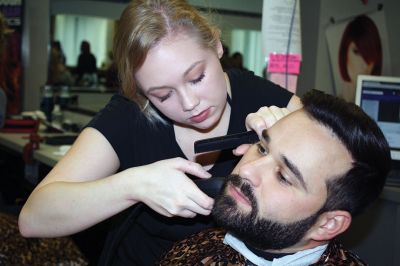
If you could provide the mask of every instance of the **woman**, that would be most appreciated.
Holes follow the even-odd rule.
[[[76,81],[77,85],[94,85],[95,81],[97,78],[97,67],[96,58],[91,51],[90,44],[89,42],[85,40],[81,42],[80,50],[81,52],[78,58],[78,61],[76,69],[77,75],[77,79]]]
[[[70,86],[73,85],[73,78],[70,72],[65,64],[65,57],[63,52],[59,41],[53,41],[51,45],[49,65],[49,71],[48,80],[47,84],[56,85],[54,86],[62,85],[66,85]]]
[[[286,109],[266,108],[258,109],[263,106],[275,105],[293,110],[301,106],[298,97],[275,85],[248,72],[237,72],[224,73],[219,60],[223,53],[219,31],[183,0],[131,1],[122,14],[115,38],[114,53],[120,77],[123,95],[115,95],[106,106],[89,124],[82,132],[70,150],[35,189],[21,212],[19,221],[21,233],[27,237],[42,236],[51,237],[71,234],[87,228],[127,209],[140,202],[144,203],[133,224],[123,233],[116,227],[119,234],[125,236],[116,245],[115,238],[107,242],[117,246],[113,262],[122,265],[130,264],[143,265],[154,264],[173,242],[211,225],[210,212],[214,201],[195,186],[190,176],[197,178],[208,178],[212,176],[224,176],[230,173],[238,159],[229,151],[194,155],[193,141],[246,130],[245,121],[247,115],[247,127],[255,130],[259,133],[270,123],[287,113]],[[239,147],[236,152],[242,154]]]

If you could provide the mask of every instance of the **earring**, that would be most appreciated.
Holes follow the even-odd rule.
[[[142,109],[143,110],[144,110],[148,107],[149,103],[149,101],[147,98],[146,103]]]

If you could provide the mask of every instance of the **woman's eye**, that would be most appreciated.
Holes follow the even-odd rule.
[[[195,84],[196,84],[202,80],[205,76],[205,75],[203,72],[199,77],[194,80],[191,80],[190,83]]]
[[[161,103],[162,102],[163,102],[169,98],[172,92],[168,92],[166,95],[157,97]]]
[[[358,48],[354,47],[356,48],[353,48],[353,53],[357,55],[359,54],[359,52]]]
[[[257,146],[258,153],[262,155],[268,155],[268,151],[269,152],[267,148],[265,148],[262,144],[258,143]]]

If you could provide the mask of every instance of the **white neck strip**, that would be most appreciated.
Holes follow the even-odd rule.
[[[263,258],[258,256],[248,249],[244,243],[240,240],[231,234],[227,233],[224,239],[224,244],[231,246],[234,249],[241,254],[247,259],[254,264],[260,266],[282,266],[286,265],[297,266],[306,266],[316,262],[321,256],[327,248],[328,244],[318,246],[314,248],[301,251],[295,253],[291,255],[289,255],[279,258],[274,259],[273,261],[269,261]]]

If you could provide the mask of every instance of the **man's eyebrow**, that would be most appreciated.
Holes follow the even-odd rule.
[[[306,192],[307,191],[308,191],[306,184],[304,180],[303,176],[296,165],[288,159],[285,155],[281,155],[281,157],[284,163],[290,170],[299,181],[302,186]]]
[[[196,66],[204,61],[205,60],[195,61],[191,66],[190,64],[189,68],[184,72],[183,76],[187,76],[190,71]],[[171,88],[168,86],[153,86],[155,87],[150,87],[148,91],[149,92],[153,91],[154,90],[167,88]]]

